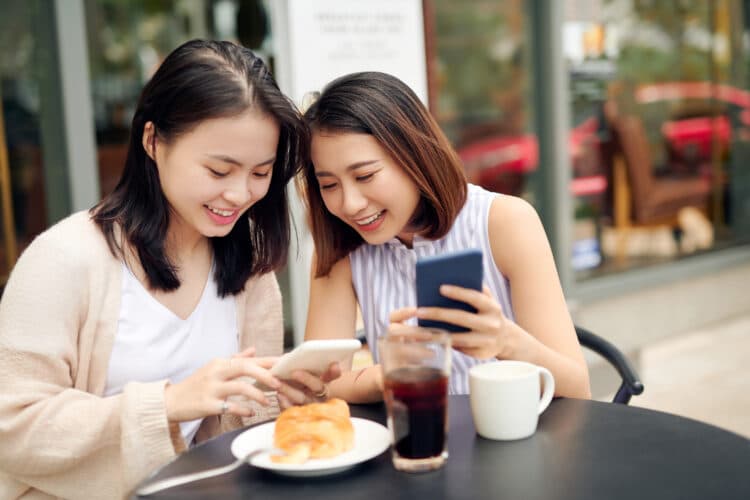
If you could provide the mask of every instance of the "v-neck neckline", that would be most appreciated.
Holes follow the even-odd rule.
[[[124,269],[123,272],[128,273],[134,281],[141,292],[143,292],[148,298],[158,308],[170,315],[173,319],[183,323],[190,322],[204,302],[210,288],[210,284],[214,274],[214,262],[212,258],[211,265],[199,299],[192,311],[184,318],[181,317],[171,309],[157,299],[138,278],[124,261],[122,264]]]

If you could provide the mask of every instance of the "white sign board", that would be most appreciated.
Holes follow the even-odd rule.
[[[423,102],[427,104],[427,87],[422,4],[422,0],[288,0],[288,19],[291,83],[290,95],[298,105],[303,95],[310,91],[320,91],[330,81],[345,74],[362,71],[379,71],[392,74],[408,84]]]

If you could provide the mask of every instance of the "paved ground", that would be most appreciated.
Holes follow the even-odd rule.
[[[709,423],[732,431],[750,438],[750,315],[736,318],[671,339],[661,341],[643,350],[641,356],[640,373],[646,389],[643,395],[633,398],[630,404],[676,414]]]

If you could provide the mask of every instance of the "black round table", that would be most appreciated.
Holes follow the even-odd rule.
[[[450,400],[449,459],[444,468],[428,473],[410,474],[397,471],[391,466],[390,450],[345,472],[317,478],[290,478],[247,466],[228,474],[166,490],[147,498],[166,499],[221,498],[226,499],[286,499],[291,498],[336,500],[409,498],[414,499],[605,499],[699,499],[750,500],[750,440],[719,428],[673,415],[624,405],[572,399],[556,399],[541,417],[536,434],[524,440],[509,442],[487,440],[475,434],[467,396],[452,396]],[[219,436],[192,449],[161,469],[155,479],[226,464],[234,460],[229,446],[242,429]],[[382,404],[352,406],[352,415],[385,423],[385,412]]]

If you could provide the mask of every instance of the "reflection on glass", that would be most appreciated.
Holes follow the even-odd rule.
[[[747,3],[739,0],[717,0],[713,2],[621,2],[610,0],[566,0],[566,17],[563,32],[563,46],[569,69],[572,118],[570,137],[574,202],[573,264],[579,279],[607,272],[654,264],[746,241],[750,232],[741,221],[750,215],[750,206],[743,201],[750,190],[750,175],[746,174],[750,151],[746,145],[749,122],[743,121],[750,107],[742,41],[743,31],[747,31]]]
[[[41,80],[51,78],[45,67],[39,67],[42,52],[51,50],[39,35],[34,21],[42,14],[41,2],[24,0],[8,0],[3,3],[0,19],[0,89],[2,118],[5,128],[4,140],[0,142],[5,148],[9,186],[2,186],[10,193],[10,203],[1,204],[3,215],[1,221],[12,220],[9,228],[5,223],[0,234],[0,291],[4,284],[14,259],[33,238],[47,226],[47,216],[40,111],[40,97]]]
[[[490,190],[532,198],[525,180],[538,166],[537,140],[531,129],[528,91],[532,68],[524,57],[526,49],[526,20],[524,2],[518,0],[499,2],[490,0],[467,3],[448,0],[435,0],[427,5],[428,18],[427,33],[434,46],[434,53],[428,62],[432,89],[437,97],[432,110],[438,121],[456,148],[464,163],[469,181]]]

